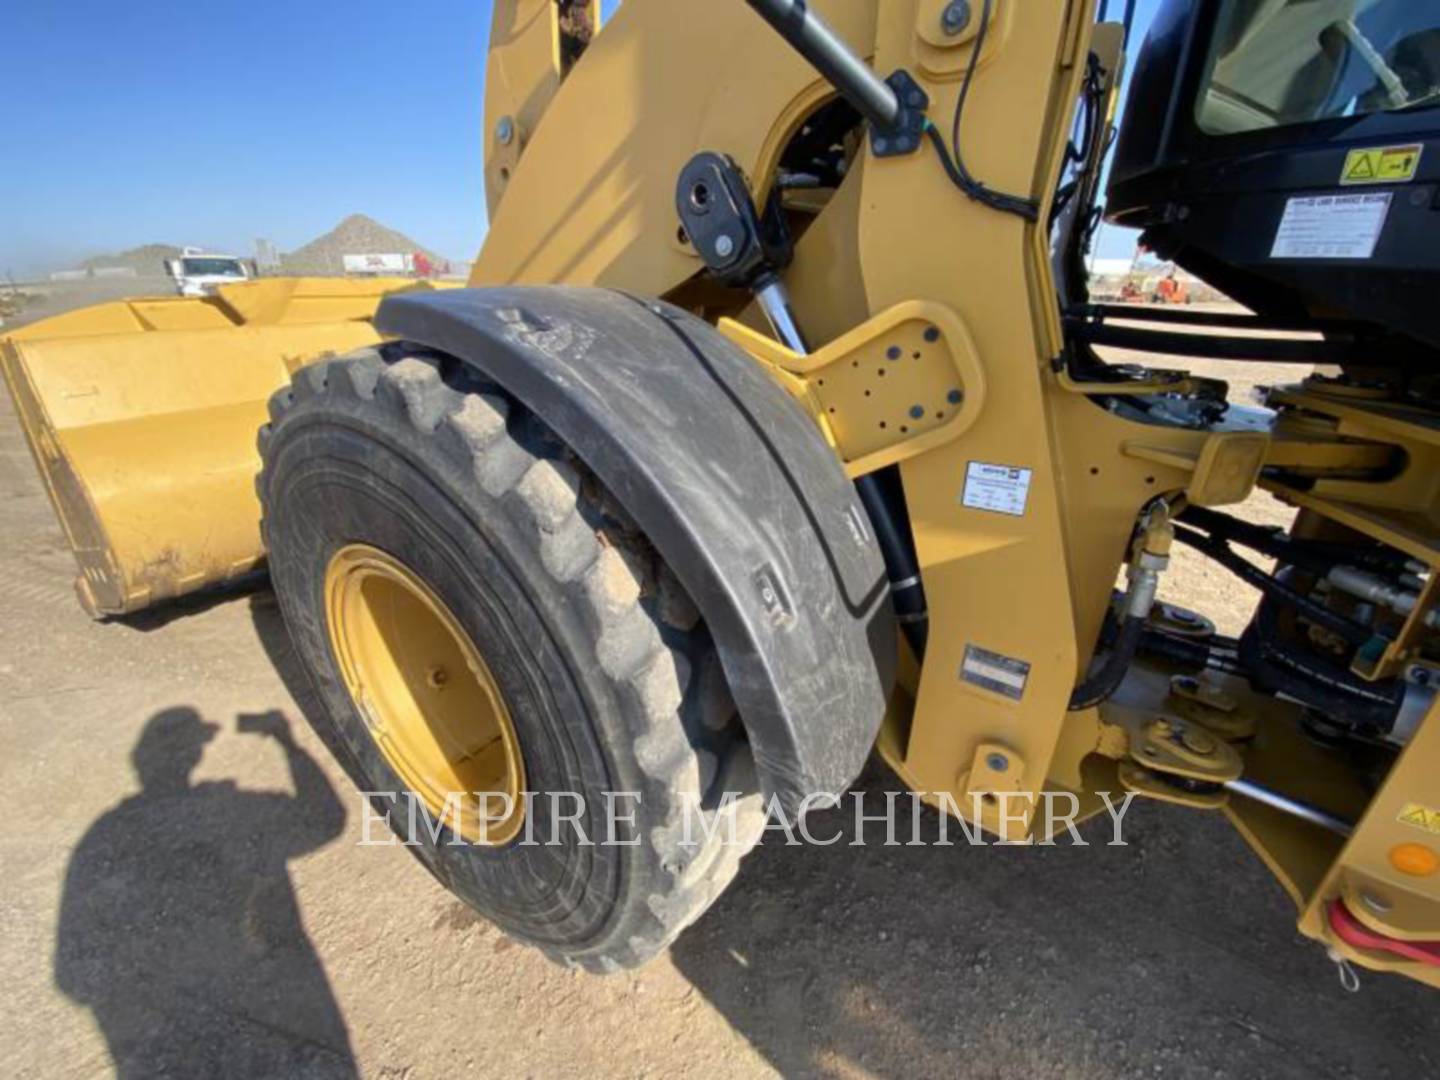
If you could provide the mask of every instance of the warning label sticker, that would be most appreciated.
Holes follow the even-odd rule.
[[[1290,198],[1273,243],[1271,259],[1368,259],[1372,257],[1387,220],[1392,200],[1391,193]]]
[[[1398,817],[1399,822],[1440,836],[1440,810],[1432,809],[1416,803],[1410,803],[1405,806]]]
[[[961,502],[966,507],[1022,517],[1026,510],[1032,475],[1032,469],[971,461],[967,467],[966,477]]]
[[[1030,663],[967,644],[960,671],[960,679],[1015,700],[1019,700],[1023,697],[1030,670]]]
[[[1355,150],[1348,153],[1341,175],[1341,185],[1405,183],[1415,179],[1424,148],[1422,144]]]

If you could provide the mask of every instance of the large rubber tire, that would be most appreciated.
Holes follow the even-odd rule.
[[[416,573],[456,616],[496,677],[514,722],[533,802],[532,838],[550,840],[547,792],[574,791],[584,795],[586,836],[604,836],[606,791],[639,791],[640,802],[619,804],[621,815],[635,809],[636,846],[585,846],[572,829],[561,829],[562,845],[457,846],[449,834],[407,836],[405,814],[390,814],[395,829],[442,884],[506,931],[564,961],[602,972],[641,964],[668,943],[717,898],[764,827],[754,770],[713,643],[692,601],[613,498],[531,413],[459,362],[395,343],[306,367],[270,402],[271,422],[260,434],[263,469],[258,482],[272,577],[285,620],[324,707],[325,736],[362,792],[405,790],[366,730],[331,652],[324,598],[325,571],[334,552],[356,542],[382,549]],[[682,844],[686,801],[703,808],[716,840],[697,846]],[[723,790],[743,792],[734,802],[717,800]]]

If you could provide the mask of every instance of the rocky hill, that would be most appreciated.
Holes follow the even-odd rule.
[[[402,233],[384,226],[363,214],[352,214],[339,223],[334,229],[282,258],[282,272],[286,274],[308,275],[343,274],[343,256],[366,254],[405,254],[424,253],[434,265],[443,264],[444,260]]]
[[[165,261],[179,258],[182,248],[172,245],[152,243],[117,253],[100,255],[84,260],[79,268],[89,270],[123,268],[133,269],[138,276],[165,274]]]
[[[281,258],[280,273],[288,275],[338,275],[344,273],[342,256],[366,254],[424,254],[434,266],[443,266],[446,261],[404,234],[384,226],[363,214],[352,214],[340,222],[334,229]],[[165,261],[181,257],[182,248],[173,245],[153,243],[117,253],[99,255],[85,260],[78,268],[86,270],[128,268],[143,276],[163,274]],[[243,258],[248,253],[235,252]]]

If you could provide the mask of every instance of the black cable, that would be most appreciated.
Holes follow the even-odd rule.
[[[960,132],[962,116],[988,33],[990,19],[992,12],[992,0],[984,0],[980,22],[967,66],[966,72],[959,91],[952,116],[951,151],[961,171],[965,172],[963,165],[963,156],[960,150]]]
[[[1079,147],[1073,140],[1066,143],[1066,165],[1073,164],[1079,166],[1069,180],[1060,186],[1052,203],[1049,223],[1052,228],[1064,212],[1070,201],[1088,180],[1091,171],[1089,165],[1102,134],[1101,108],[1103,101],[1099,60],[1094,52],[1088,54],[1087,70],[1083,88],[1083,112]],[[1086,222],[1077,226],[1082,242],[1087,230]]]
[[[1085,107],[1085,123],[1083,127],[1082,147],[1076,157],[1081,164],[1089,161],[1102,134],[1103,124],[1102,108],[1103,98],[1101,69],[1098,56],[1093,52],[1089,52],[1087,59],[1087,69],[1083,88]]]
[[[925,130],[939,153],[946,172],[954,184],[969,197],[995,209],[1014,214],[1030,222],[1038,221],[1039,206],[1036,200],[994,191],[975,179],[966,168],[960,148],[961,119],[987,35],[993,0],[984,0],[980,26],[976,35],[967,69],[957,98],[952,120],[951,145],[947,147],[943,138],[932,122],[926,119]]]
[[[935,126],[927,120],[924,130],[938,152],[942,165],[952,182],[971,199],[1001,211],[1014,214],[1030,222],[1038,221],[1038,205],[1035,201],[997,193],[976,182],[963,170],[963,166],[951,159],[943,137]]]

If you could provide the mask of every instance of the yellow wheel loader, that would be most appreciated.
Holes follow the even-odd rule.
[[[1047,840],[1046,796],[1067,797],[1085,818],[1126,793],[1226,815],[1295,901],[1301,931],[1343,961],[1440,985],[1440,585],[1440,314],[1440,13],[1410,0],[1164,0],[1134,67],[1125,115],[1115,109],[1134,1],[1116,22],[1093,0],[628,0],[602,29],[597,2],[516,0],[496,4],[484,108],[489,233],[467,289],[420,290],[399,282],[260,281],[203,297],[117,303],[29,326],[3,342],[4,373],[80,568],[80,600],[96,616],[119,616],[267,565],[291,635],[325,705],[324,733],[371,801],[408,792],[438,827],[388,816],[440,882],[517,938],[596,971],[643,963],[713,902],[774,809],[795,815],[848,786],[873,750],[928,803],[1008,841]],[[1084,266],[1102,214],[1249,311],[1094,303]],[[1241,636],[1155,597],[1177,542],[1261,596]],[[1175,369],[1173,357],[1294,364],[1295,380],[1243,402],[1220,380]],[[1264,527],[1233,511],[1258,488],[1296,509],[1293,527]],[[610,816],[627,840],[589,845]]]

